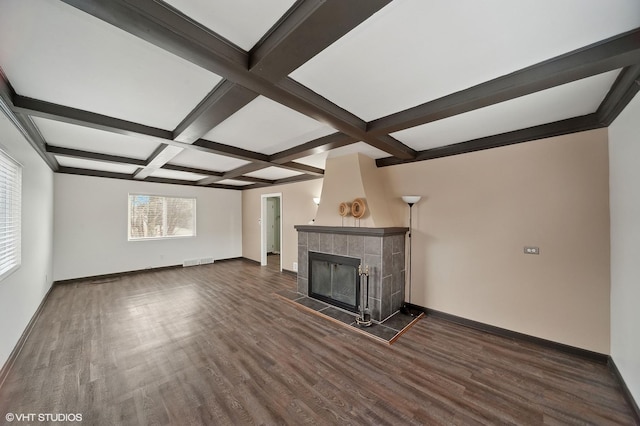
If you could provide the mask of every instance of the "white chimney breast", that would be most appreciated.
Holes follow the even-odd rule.
[[[336,226],[389,227],[399,226],[399,222],[395,220],[389,207],[390,200],[386,186],[375,164],[375,160],[362,154],[358,153],[334,158],[328,158],[326,162],[321,199],[314,225],[323,226]],[[366,213],[358,222],[352,215],[342,218],[338,212],[339,203],[346,202],[350,203],[357,198],[364,198],[366,205]]]

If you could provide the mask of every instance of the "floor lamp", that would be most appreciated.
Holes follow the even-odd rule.
[[[421,312],[415,309],[410,307],[411,303],[411,289],[412,283],[411,279],[412,275],[412,209],[413,205],[420,201],[421,196],[402,196],[402,200],[409,205],[410,220],[409,223],[409,231],[408,235],[409,239],[408,267],[408,281],[409,285],[408,292],[408,297],[401,307],[401,312],[413,316],[418,316]]]

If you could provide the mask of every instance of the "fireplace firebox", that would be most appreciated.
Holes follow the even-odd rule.
[[[308,292],[309,296],[347,310],[354,312],[358,312],[358,302],[360,299],[360,276],[358,273],[358,267],[361,263],[361,259],[309,251],[309,284]]]

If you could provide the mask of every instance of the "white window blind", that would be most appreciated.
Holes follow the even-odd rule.
[[[129,194],[128,236],[129,240],[135,240],[180,237],[191,237],[196,235],[196,198],[171,197],[136,194]]]
[[[21,187],[22,169],[21,165],[14,160],[0,149],[0,281],[20,266],[21,262]]]

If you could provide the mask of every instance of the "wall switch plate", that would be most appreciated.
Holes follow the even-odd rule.
[[[292,268],[294,272],[297,272],[298,270],[298,264],[297,262],[293,262],[293,264]]]
[[[540,254],[540,250],[539,247],[525,246],[524,249],[524,253],[527,254],[533,254],[538,255]]]

